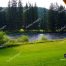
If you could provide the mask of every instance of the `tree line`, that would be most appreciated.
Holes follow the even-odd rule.
[[[10,0],[12,1],[9,0],[8,5],[8,6],[9,7],[5,8],[0,7],[0,27],[6,26],[5,27],[4,29],[7,30],[17,30],[21,29],[28,30],[43,30],[45,32],[61,32],[59,30],[66,25],[66,11],[64,6],[60,5],[60,7],[57,3],[55,4],[51,3],[50,8],[46,10],[44,10],[42,14],[43,14],[40,18],[38,15],[39,12],[38,11],[39,7],[37,7],[36,2],[33,6],[30,2],[29,5],[27,2],[25,6],[24,7],[21,0],[18,0],[18,3],[17,0]],[[27,28],[25,27],[30,26]],[[40,20],[37,19],[41,18],[40,19]]]

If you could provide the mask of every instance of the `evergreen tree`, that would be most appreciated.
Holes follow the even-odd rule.
[[[34,29],[38,29],[38,25],[40,24],[37,23],[33,24],[34,21],[35,22],[38,18],[38,9],[36,5],[36,3],[34,7],[32,6],[34,5],[29,4],[29,8],[28,15],[29,13],[28,20],[28,25],[31,24],[32,24],[28,29],[30,30]]]
[[[26,14],[27,20],[27,26],[31,24],[32,22],[32,8],[33,8],[31,4],[29,4],[29,9],[26,11],[27,15]],[[32,27],[28,27],[27,30],[33,29],[32,28]]]
[[[22,29],[24,24],[23,21],[23,8],[21,0],[19,0],[18,5],[18,24],[19,28],[18,26],[19,30],[21,27]]]
[[[38,18],[38,8],[36,4],[36,2],[33,8],[33,22],[37,20]],[[35,23],[33,27],[33,29],[40,29],[40,21],[36,23]]]
[[[6,27],[7,30],[11,29],[12,21],[12,17],[11,6],[11,1],[9,0],[8,5],[7,11],[6,14],[6,21],[7,29]]]
[[[25,30],[28,24],[29,19],[28,21],[29,13],[29,8],[27,2],[24,10],[25,12],[23,14],[24,22],[23,26],[24,24],[24,28]]]
[[[54,10],[55,6],[53,3],[52,3],[48,12],[48,28],[49,32],[55,32],[56,30],[55,17],[55,15],[56,11]]]
[[[65,8],[61,5],[58,9],[58,28],[62,28],[65,24],[66,26],[66,17],[65,19],[66,15],[64,10]]]
[[[12,31],[13,29],[16,30],[18,29],[18,24],[17,19],[18,15],[17,17],[17,0],[12,0],[12,5],[11,9],[12,15],[12,26],[13,28]]]
[[[41,19],[40,26],[43,31],[44,30],[45,33],[47,30],[47,12],[44,8],[43,14],[42,21]]]
[[[0,28],[4,26],[6,22],[6,15],[5,17],[6,14],[3,8],[1,6],[0,9]]]
[[[15,0],[11,0],[13,1],[9,1],[8,6],[8,10],[7,14],[8,12],[7,16],[8,16],[7,20],[8,24],[7,22],[8,30],[17,30],[18,29],[17,18],[17,1]]]

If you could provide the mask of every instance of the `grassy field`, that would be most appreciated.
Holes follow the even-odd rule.
[[[0,66],[66,66],[66,58],[65,60],[64,55],[66,52],[66,40],[60,40],[58,41],[48,42],[36,44],[37,43],[31,44],[29,44],[16,47],[10,48],[6,48],[0,49]]]

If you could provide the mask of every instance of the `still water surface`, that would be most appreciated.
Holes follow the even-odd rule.
[[[29,41],[33,41],[38,40],[42,37],[44,36],[45,37],[49,40],[59,39],[63,39],[66,38],[66,33],[60,34],[62,33],[43,33],[45,34],[41,33],[33,33],[25,34],[21,34],[17,33],[19,34],[11,34],[7,35],[12,39],[15,39],[23,35],[25,35],[29,37]]]

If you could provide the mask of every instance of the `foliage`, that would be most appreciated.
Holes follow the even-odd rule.
[[[5,43],[4,47],[11,47],[19,45],[18,43],[17,45],[17,41],[13,39],[9,39],[8,43],[7,41],[6,44]]]
[[[9,25],[5,28],[7,29],[10,30],[18,30],[22,28],[24,28],[25,29],[27,25],[31,24],[32,23],[38,18],[38,13],[36,4],[34,7],[30,4],[28,5],[30,6],[26,5],[23,9],[22,2],[23,1],[19,0],[18,2],[15,0],[9,1],[11,0],[9,0],[8,5],[7,11],[5,12],[7,17],[6,18],[6,25]],[[33,28],[33,27],[32,26],[32,28]]]
[[[9,39],[4,32],[1,31],[0,34],[0,45],[5,44]]]
[[[16,40],[19,42],[28,42],[30,40],[28,39],[29,37],[24,35],[22,36],[21,36]]]
[[[26,30],[24,31],[35,30],[40,30],[38,31],[43,30],[43,32],[59,32],[61,31],[57,31],[66,25],[66,14],[65,7],[61,5],[59,6],[56,2],[56,4],[51,3],[50,8],[49,9],[37,7],[37,6],[35,3],[34,6],[30,3],[26,3],[25,7],[23,7],[22,2],[21,0],[17,1],[18,0],[9,0],[8,5],[8,7],[6,8],[1,8],[0,6],[0,28],[6,25],[5,29],[3,30],[7,29],[6,30],[14,31],[15,30],[16,31],[22,29]],[[40,18],[40,20],[36,22],[34,22],[38,19]],[[41,12],[39,12],[40,9]],[[29,27],[26,26],[30,25],[29,26]],[[39,15],[40,13],[40,17]]]
[[[35,41],[35,43],[39,43],[50,42],[43,34],[42,36],[40,36],[38,40]]]
[[[24,29],[20,29],[19,32],[25,32]]]
[[[10,39],[5,33],[3,41],[4,40],[6,42],[8,42]]]
[[[44,36],[41,36],[40,40],[46,40],[48,39]]]

